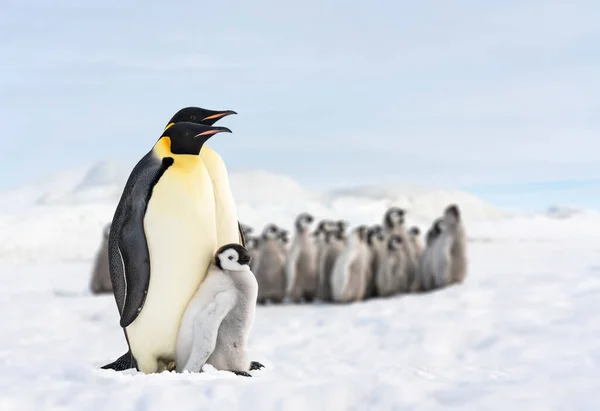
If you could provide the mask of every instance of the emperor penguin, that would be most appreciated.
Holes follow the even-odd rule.
[[[209,364],[219,370],[231,371],[237,375],[252,377],[247,371],[263,368],[262,364],[250,361],[246,351],[248,339],[254,320],[258,289],[258,284],[249,266],[251,257],[245,248],[236,243],[232,243],[219,248],[204,280],[189,303],[182,319],[177,341],[176,371],[200,372],[204,364]]]
[[[107,224],[103,229],[101,246],[96,256],[90,284],[90,289],[93,294],[109,293],[112,292],[112,284],[110,278],[108,251],[108,241],[110,230],[110,224]]]
[[[437,234],[426,251],[428,255],[424,259],[425,267],[423,271],[426,277],[430,279],[431,283],[429,289],[433,289],[440,288],[453,283],[460,283],[465,279],[467,267],[466,244],[466,236],[459,208],[456,204],[451,204],[444,209],[444,214],[440,222],[437,223]],[[436,231],[433,231],[432,236],[434,236]]]
[[[318,273],[319,288],[317,294],[319,300],[327,302],[332,301],[331,286],[331,279],[333,268],[338,257],[344,249],[346,245],[346,240],[344,231],[340,229],[340,226],[336,224],[334,229],[326,232],[324,245],[320,260],[317,267]]]
[[[217,243],[219,247],[226,244],[235,242],[244,245],[244,236],[241,225],[238,221],[237,211],[233,195],[230,188],[227,169],[224,162],[218,153],[211,149],[207,145],[203,145],[200,156],[207,170],[212,183],[214,193],[216,216],[217,238]],[[211,126],[224,117],[238,113],[231,110],[218,111],[195,107],[187,107],[180,110],[171,118],[166,127],[167,129],[174,124],[181,122],[191,122]]]
[[[376,283],[379,295],[384,297],[393,295],[402,292],[408,291],[409,282],[407,276],[406,266],[408,262],[405,247],[403,247],[403,237],[397,234],[391,234],[386,241],[386,254],[379,268],[376,279]]]
[[[402,247],[404,248],[407,260],[406,265],[407,277],[409,284],[413,283],[419,269],[419,261],[415,250],[410,239],[410,237],[405,228],[405,223],[406,211],[398,207],[391,207],[386,211],[384,218],[384,226],[386,233],[388,236],[393,234],[398,235],[402,238]]]
[[[453,283],[460,283],[465,279],[467,267],[466,244],[466,236],[459,208],[456,204],[451,204],[444,210],[442,230],[433,243],[430,267],[436,280],[436,286],[441,287]]]
[[[331,278],[331,282],[332,298],[334,302],[344,303],[363,300],[366,290],[368,259],[369,254],[366,241],[368,227],[361,225],[352,230],[345,248],[340,254],[335,262]]]
[[[285,250],[281,247],[280,232],[277,226],[273,224],[269,224],[263,230],[257,254],[257,260],[254,266],[254,271],[258,284],[258,301],[261,305],[268,301],[275,303],[282,303],[285,293],[285,265],[286,259]]]
[[[426,246],[420,258],[420,267],[418,279],[419,283],[417,288],[421,291],[429,291],[447,284],[447,279],[436,275],[435,268],[438,258],[437,256],[441,250],[437,241],[443,232],[444,226],[443,218],[441,217],[436,219],[426,233]]]
[[[369,252],[368,255],[367,276],[365,298],[372,298],[377,296],[376,278],[378,269],[381,261],[382,262],[385,251],[385,237],[382,225],[374,225],[367,230],[367,244]]]
[[[286,278],[286,295],[294,302],[299,302],[303,299],[308,302],[312,301],[315,296],[317,287],[316,256],[316,246],[313,235],[310,231],[310,227],[314,220],[313,216],[307,213],[302,213],[295,219],[295,235],[289,250],[285,268]]]
[[[410,284],[409,289],[410,292],[415,292],[419,291],[420,287],[421,279],[420,280],[421,272],[420,267],[419,267],[422,254],[424,249],[420,237],[421,233],[419,227],[414,226],[409,229],[408,234],[409,240],[411,243],[412,248],[415,254],[416,259],[419,263]]]
[[[109,238],[109,263],[114,295],[120,315],[120,324],[124,332],[130,350],[114,362],[101,368],[120,370],[134,367],[144,373],[155,373],[175,361],[177,336],[182,316],[190,300],[203,280],[217,248],[217,231],[214,193],[210,177],[200,155],[204,143],[217,132],[232,132],[227,128],[202,125],[188,122],[178,122],[165,130],[152,149],[138,163],[131,172],[112,220]]]
[[[336,223],[330,220],[321,220],[313,232],[313,236],[316,247],[316,261],[315,265],[316,269],[317,284],[316,297],[322,301],[326,295],[325,289],[326,285],[323,281],[324,275],[322,272],[323,264],[327,247],[333,231],[337,229]]]

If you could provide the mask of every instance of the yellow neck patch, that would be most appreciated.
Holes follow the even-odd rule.
[[[172,157],[174,161],[173,167],[184,169],[188,170],[197,166],[201,162],[200,155],[187,155],[175,154],[171,152],[171,141],[170,137],[166,136],[159,139],[153,148],[154,154],[160,159],[167,157]]]

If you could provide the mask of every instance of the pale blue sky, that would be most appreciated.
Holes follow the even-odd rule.
[[[0,120],[4,127],[1,189],[66,168],[110,158],[135,163],[152,145],[170,116],[182,106],[196,105],[214,109],[234,109],[240,113],[223,121],[235,134],[217,136],[209,143],[221,153],[230,168],[261,168],[289,174],[305,185],[321,187],[397,181],[470,188],[488,198],[507,195],[519,203],[521,184],[569,181],[586,187],[577,201],[600,207],[600,8],[597,1],[514,0],[501,2],[467,1],[265,1],[174,2],[106,0],[98,2],[66,0],[44,1],[3,0],[0,16]],[[548,188],[540,202],[564,203],[564,191]],[[493,194],[494,187],[501,187],[510,194]]]

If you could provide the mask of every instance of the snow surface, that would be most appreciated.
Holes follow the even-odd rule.
[[[346,305],[293,305],[258,307],[249,345],[251,358],[266,364],[266,369],[252,372],[253,379],[216,371],[199,374],[168,373],[144,375],[129,371],[122,373],[98,369],[126,351],[113,296],[91,296],[87,290],[93,257],[101,240],[102,226],[110,219],[116,200],[108,187],[120,185],[110,166],[108,171],[69,173],[0,195],[3,206],[0,221],[0,309],[4,313],[0,341],[0,410],[162,410],[166,409],[217,410],[507,410],[597,410],[600,405],[600,326],[598,304],[600,297],[600,216],[593,212],[554,209],[534,215],[508,215],[467,194],[450,191],[415,190],[403,195],[407,205],[422,204],[420,220],[432,219],[449,202],[459,202],[470,219],[468,225],[470,266],[466,283],[432,293],[380,299]],[[239,198],[241,218],[256,226],[271,220],[289,226],[296,211],[311,208],[322,216],[343,217],[354,223],[379,220],[388,203],[402,200],[402,188],[359,188],[314,195],[284,176],[268,175],[268,187],[276,191],[281,180],[293,199],[284,196],[261,203],[260,197]],[[248,179],[260,187],[262,172],[255,172]],[[53,201],[40,201],[54,192]],[[83,195],[93,186],[94,195]]]

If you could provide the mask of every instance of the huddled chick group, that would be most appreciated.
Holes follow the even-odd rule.
[[[458,205],[451,204],[445,209],[442,217],[435,220],[426,234],[425,247],[421,244],[419,227],[405,228],[405,211],[397,207],[392,207],[385,213],[382,225],[359,225],[348,232],[348,224],[344,221],[322,220],[312,229],[315,219],[309,213],[302,213],[296,218],[294,239],[290,243],[287,231],[273,224],[265,226],[260,236],[253,236],[254,229],[242,224],[241,228],[246,240],[246,247],[252,255],[251,267],[259,285],[258,303],[279,303],[287,299],[294,302],[319,300],[323,301],[343,303],[404,293],[429,291],[464,281],[467,267],[466,237]]]

